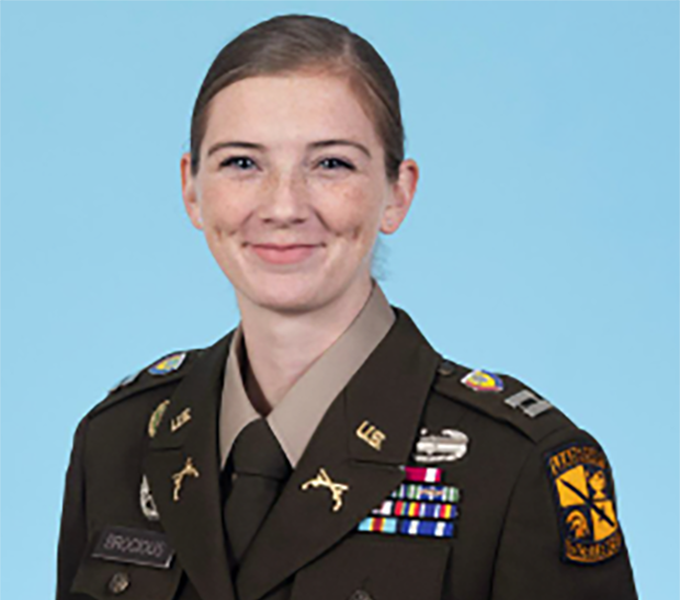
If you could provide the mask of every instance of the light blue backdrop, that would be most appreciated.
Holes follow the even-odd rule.
[[[238,322],[233,292],[182,211],[178,159],[187,146],[190,111],[203,76],[218,49],[239,31],[278,13],[303,12],[333,17],[368,38],[383,55],[400,83],[409,154],[421,164],[421,182],[411,214],[396,236],[385,238],[383,287],[392,303],[406,308],[437,350],[458,361],[514,374],[534,387],[599,438],[613,463],[623,524],[642,598],[678,598],[678,159],[678,3],[672,2],[291,3],[204,2],[2,2],[2,597],[8,600],[45,599],[53,596],[56,543],[65,468],[76,423],[116,379],[171,350],[210,344]]]

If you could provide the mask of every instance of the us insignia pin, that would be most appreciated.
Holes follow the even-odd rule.
[[[386,435],[375,426],[368,421],[364,420],[354,433],[361,439],[376,450],[380,451],[382,443],[386,439]]]
[[[420,433],[421,437],[416,444],[416,451],[414,457],[415,461],[423,463],[449,462],[457,460],[463,457],[466,453],[469,440],[468,436],[463,432],[451,429],[444,429],[438,434],[430,434],[427,429],[422,429]]]
[[[161,421],[170,403],[170,400],[165,400],[159,404],[153,412],[149,420],[147,430],[150,438],[154,438],[158,430]]]
[[[185,408],[182,412],[171,420],[170,427],[172,434],[179,429],[191,420],[191,412],[190,408]]]
[[[326,487],[331,493],[333,502],[332,511],[337,512],[342,506],[342,494],[349,489],[349,485],[333,482],[324,468],[320,468],[317,476],[300,485],[303,492],[310,488]]]
[[[587,444],[574,444],[552,452],[547,456],[547,467],[549,476],[552,481],[562,539],[562,559],[567,562],[590,564],[602,562],[616,555],[621,551],[623,544],[622,534],[617,520],[613,494],[613,484],[610,470],[606,457],[600,448]]]
[[[461,383],[472,390],[480,392],[499,392],[503,390],[503,383],[501,378],[497,375],[484,370],[473,370],[461,379]]]
[[[180,368],[186,357],[186,352],[177,352],[179,353],[174,353],[164,358],[148,368],[148,372],[152,375],[164,375],[177,370]]]
[[[140,503],[141,509],[145,517],[150,521],[158,521],[160,518],[155,502],[152,495],[146,475],[143,475],[140,490]]]

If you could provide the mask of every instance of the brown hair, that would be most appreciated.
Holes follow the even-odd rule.
[[[344,26],[326,18],[307,15],[290,14],[277,16],[254,26],[241,33],[221,50],[210,67],[201,86],[193,111],[191,125],[191,171],[195,176],[199,170],[200,148],[205,134],[210,100],[220,91],[231,84],[252,76],[290,73],[299,71],[322,72],[346,78],[367,114],[373,122],[385,154],[385,168],[388,181],[396,181],[400,164],[404,158],[404,134],[401,116],[398,88],[389,68],[371,44]]]

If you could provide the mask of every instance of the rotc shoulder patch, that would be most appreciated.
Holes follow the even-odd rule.
[[[596,445],[585,443],[573,443],[567,446],[550,452],[547,456],[548,475],[552,483],[561,533],[562,559],[566,562],[582,564],[593,564],[600,563],[619,554],[623,545],[622,535],[616,515],[611,471],[604,452]]]

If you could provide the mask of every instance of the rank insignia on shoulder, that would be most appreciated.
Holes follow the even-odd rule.
[[[175,371],[180,368],[186,357],[186,352],[178,352],[169,355],[157,362],[146,370],[152,375],[164,375]]]
[[[110,388],[108,393],[111,394],[128,385],[134,382],[142,371],[137,371],[126,376],[116,383],[114,386]]]
[[[547,470],[552,483],[560,527],[562,548],[562,559],[566,562],[585,564],[599,563],[617,555],[621,551],[623,544],[622,534],[617,520],[613,494],[613,483],[610,469],[604,452],[595,445],[575,443],[551,452],[547,457]]]
[[[461,379],[461,383],[472,390],[479,392],[500,392],[504,388],[502,379],[497,375],[484,370],[473,370]]]
[[[540,398],[530,391],[525,389],[505,399],[504,403],[512,408],[519,408],[523,413],[529,417],[534,418],[551,409],[553,405],[545,399]]]

